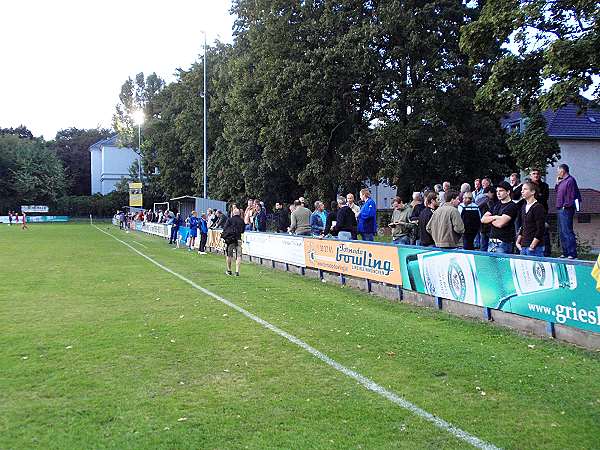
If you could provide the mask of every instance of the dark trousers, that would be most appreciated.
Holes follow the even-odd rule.
[[[463,249],[468,250],[473,250],[475,249],[474,245],[474,241],[477,234],[478,233],[473,233],[465,232],[463,235]]]
[[[206,250],[207,237],[207,233],[200,233],[201,237],[200,241],[199,250],[201,252],[205,252]]]
[[[174,243],[177,241],[178,227],[174,227],[174,225],[171,229],[171,236],[170,234],[169,244]]]

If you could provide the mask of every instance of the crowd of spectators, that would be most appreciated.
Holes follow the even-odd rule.
[[[533,168],[524,182],[516,172],[494,186],[489,178],[475,179],[472,185],[464,182],[455,191],[449,181],[413,193],[409,200],[400,197],[393,198],[391,220],[387,225],[391,230],[391,237],[394,244],[412,245],[450,249],[478,250],[496,253],[518,253],[534,256],[551,256],[551,244],[549,226],[547,222],[549,187],[542,179],[542,171]],[[354,194],[340,195],[326,206],[320,199],[309,205],[303,197],[294,200],[288,207],[282,202],[275,203],[271,217],[272,229],[278,233],[287,233],[302,236],[328,237],[343,240],[373,241],[378,233],[377,207],[369,189],[360,190],[360,204],[356,204]],[[128,219],[173,225],[170,243],[177,242],[177,232],[180,226],[189,226],[190,232],[189,249],[193,248],[195,238],[200,234],[200,253],[204,255],[208,230],[225,228],[228,218],[224,211],[210,209],[199,215],[195,210],[186,219],[171,211],[139,211],[133,216],[119,212],[121,226],[126,228]],[[568,166],[562,163],[558,168],[555,189],[562,257],[577,258],[575,235],[573,231],[573,218],[581,198],[575,179],[570,175]],[[249,199],[245,209],[232,205],[230,211],[237,211],[239,221],[244,224],[244,231],[267,232],[269,219],[264,203],[258,199]]]

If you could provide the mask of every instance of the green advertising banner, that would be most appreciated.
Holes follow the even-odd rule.
[[[491,256],[475,252],[445,251],[412,247],[399,247],[403,288],[434,296],[505,311],[525,316],[593,331],[600,332],[600,293],[595,288],[595,282],[591,275],[592,266],[525,257]]]

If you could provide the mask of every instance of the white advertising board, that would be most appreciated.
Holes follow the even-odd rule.
[[[168,238],[170,233],[170,227],[169,225],[153,223],[144,223],[142,227],[142,231],[146,233]]]
[[[22,205],[21,207],[21,211],[27,213],[45,213],[49,212],[49,207],[45,205]]]
[[[244,232],[242,239],[242,253],[255,257],[263,258],[291,264],[305,268],[304,238],[285,234],[275,234],[255,232]]]

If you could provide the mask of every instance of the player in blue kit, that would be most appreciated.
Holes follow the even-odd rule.
[[[197,232],[199,224],[199,222],[198,215],[196,211],[192,211],[192,213],[189,219],[190,238],[188,251],[192,251],[193,247],[194,249],[195,240],[197,236]]]

